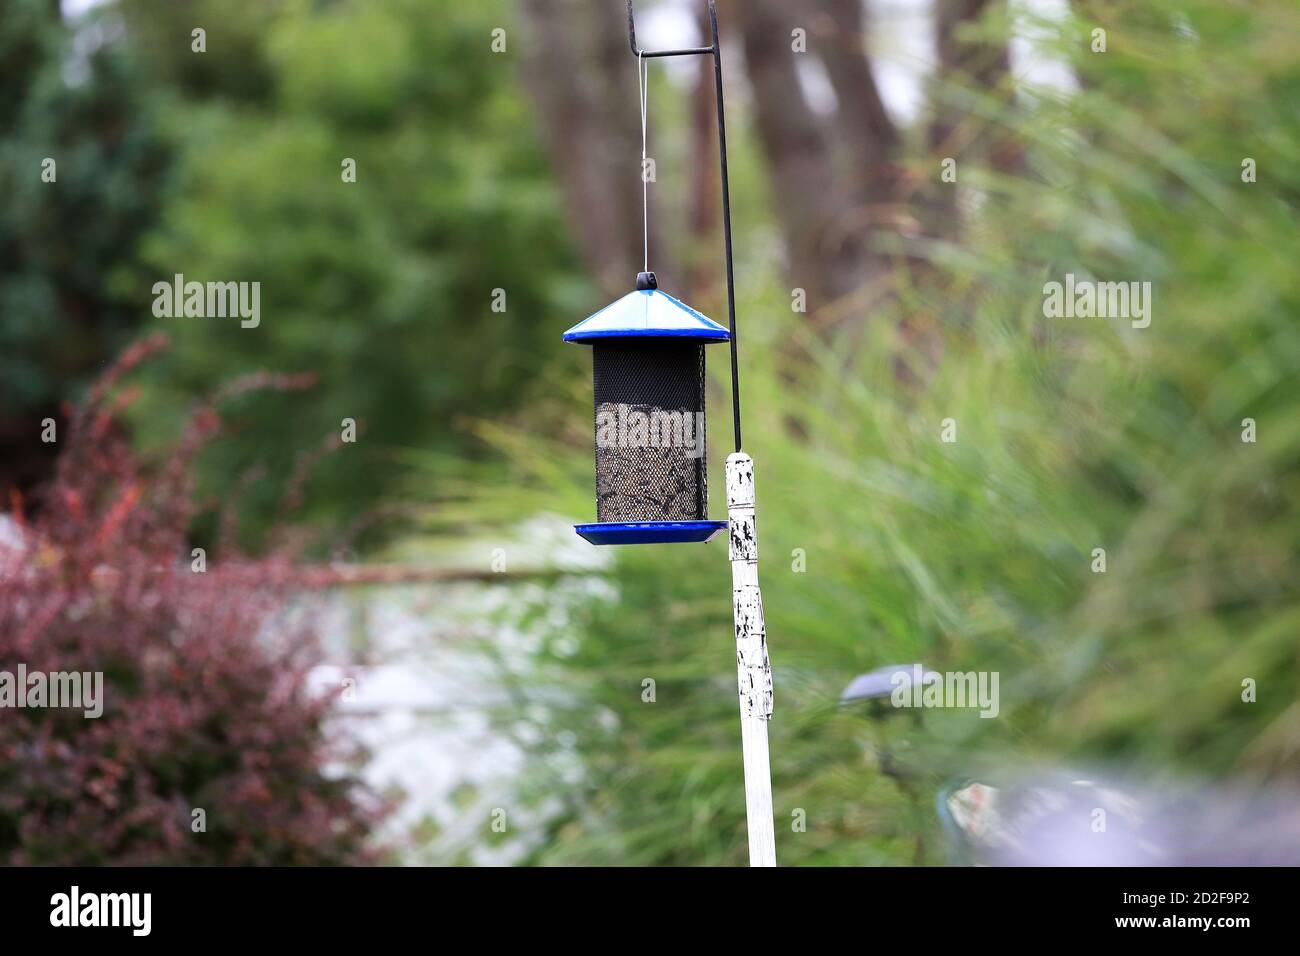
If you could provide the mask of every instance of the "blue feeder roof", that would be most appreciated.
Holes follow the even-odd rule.
[[[602,339],[628,337],[671,337],[696,339],[707,343],[724,342],[731,338],[728,329],[667,294],[655,288],[633,291],[563,333],[564,341],[591,344]]]

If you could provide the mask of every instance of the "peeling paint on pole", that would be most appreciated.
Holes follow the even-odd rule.
[[[755,517],[754,472],[752,459],[743,452],[728,456],[726,470],[729,526],[729,556],[732,566],[734,619],[737,654],[738,686],[742,716],[769,718],[773,711],[773,683],[767,649],[764,616],[757,569],[758,551]]]

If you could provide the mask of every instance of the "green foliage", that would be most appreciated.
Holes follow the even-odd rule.
[[[275,77],[268,59],[264,37],[277,18],[292,9],[305,13],[309,5],[297,0],[166,0],[117,0],[116,5],[127,27],[132,49],[147,63],[154,78],[193,101],[213,100],[266,105],[273,94]],[[205,52],[195,52],[194,30],[202,28]]]
[[[0,454],[8,479],[31,477],[29,462],[44,450],[37,440],[40,417],[55,413],[59,401],[73,398],[87,379],[120,347],[145,316],[137,290],[146,282],[135,250],[138,238],[158,219],[161,186],[169,166],[169,150],[160,135],[154,102],[128,53],[89,32],[77,46],[54,15],[49,0],[9,0],[0,21],[0,237]]]
[[[272,478],[251,486],[250,507],[264,515],[283,491],[282,477],[351,418],[357,421],[361,438],[318,466],[311,485],[318,514],[373,502],[393,474],[392,451],[405,447],[457,448],[457,416],[490,412],[525,400],[562,307],[578,284],[564,235],[563,218],[534,142],[509,55],[489,50],[496,4],[438,3],[286,5],[266,24],[260,58],[270,72],[266,102],[237,104],[229,98],[176,100],[171,125],[186,147],[181,183],[163,228],[151,238],[147,251],[160,279],[260,281],[262,322],[255,329],[221,318],[156,320],[175,340],[173,360],[158,369],[138,420],[153,432],[191,397],[251,368],[315,373],[320,387],[288,409],[282,399],[248,398],[236,411],[240,433],[227,455],[207,461],[208,489],[217,491],[258,461]],[[205,55],[218,63],[226,56],[213,26]],[[492,310],[495,289],[504,289],[506,312]],[[356,182],[344,181],[344,160],[355,161]]]
[[[742,277],[741,348],[747,445],[756,462],[762,578],[776,685],[772,762],[779,856],[784,864],[943,862],[933,799],[944,780],[973,773],[990,783],[1019,761],[1209,779],[1299,778],[1295,635],[1300,616],[1295,569],[1300,553],[1300,332],[1297,304],[1300,64],[1284,38],[1300,32],[1300,13],[1283,1],[1231,8],[1208,3],[1155,4],[1160,15],[1113,13],[1106,64],[1088,66],[1094,81],[1075,96],[1043,91],[1018,114],[998,116],[1026,143],[1029,171],[1014,179],[963,167],[960,180],[985,194],[964,245],[923,248],[934,269],[893,307],[871,315],[861,349],[808,341],[782,290],[758,286],[759,268]],[[536,863],[709,864],[745,862],[744,811],[725,545],[620,550],[612,598],[602,595],[552,631],[539,657],[529,702],[546,708],[524,797],[559,802]],[[874,715],[835,706],[839,692],[857,672],[914,659],[938,670],[999,671],[1001,715],[988,721],[967,710]],[[497,436],[513,471],[478,509],[484,519],[543,508],[590,520],[588,435],[567,446],[519,432]],[[1149,329],[1122,320],[1044,318],[1044,284],[1070,272],[1082,279],[1151,281],[1155,293]],[[897,330],[931,330],[943,346],[938,362],[908,352]],[[1053,26],[1067,55],[1087,57],[1087,23]],[[791,380],[774,367],[777,352],[796,344],[812,358]],[[590,400],[581,384],[566,391],[561,417],[585,424]],[[578,741],[582,785],[568,780],[557,741],[569,733]],[[714,488],[721,482],[724,392],[714,407]],[[1242,158],[1258,160],[1258,183],[1241,181]],[[1242,702],[1243,679],[1258,681],[1258,702]],[[1092,572],[1092,549],[1106,548],[1107,572]],[[657,702],[642,702],[642,679],[657,680]],[[1244,418],[1257,422],[1258,442],[1242,442]],[[806,811],[807,833],[791,832],[792,812]],[[939,440],[946,418],[956,421],[956,443]],[[539,416],[526,431],[536,436],[556,427]],[[907,770],[886,775],[882,756]]]

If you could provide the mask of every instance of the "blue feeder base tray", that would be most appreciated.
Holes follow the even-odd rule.
[[[699,520],[701,521],[616,522],[575,525],[575,532],[594,545],[704,542],[709,540],[727,527],[728,521]]]

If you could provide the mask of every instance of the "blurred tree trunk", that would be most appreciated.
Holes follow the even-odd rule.
[[[1021,171],[1024,163],[1023,145],[1000,118],[990,118],[970,108],[969,97],[985,98],[999,113],[1013,106],[1014,88],[1010,72],[1009,31],[1006,24],[1007,8],[1006,0],[934,0],[936,67],[931,82],[932,115],[926,134],[928,149],[926,184],[915,203],[926,237],[943,242],[959,242],[962,232],[959,199],[963,172],[972,162],[1009,175]],[[968,316],[959,311],[947,316],[911,315],[903,322],[899,332],[909,351],[894,364],[900,381],[923,381],[927,367],[933,367],[942,353],[942,325],[963,324]],[[925,265],[919,270],[926,283],[943,283],[945,273]],[[942,180],[943,162],[955,159],[956,181]]]
[[[772,185],[772,197],[785,242],[788,278],[794,287],[806,290],[808,311],[815,311],[852,292],[863,281],[863,253],[860,230],[852,227],[859,211],[835,166],[831,140],[822,122],[806,98],[798,74],[796,58],[807,54],[792,50],[792,29],[808,28],[814,16],[807,0],[748,0],[743,5],[733,4],[730,12],[743,37],[746,70],[753,91],[755,123]]]
[[[865,314],[874,304],[893,294],[894,271],[901,265],[916,268],[907,253],[896,248],[900,243],[889,241],[888,235],[905,238],[920,232],[912,201],[918,184],[902,163],[902,135],[888,114],[874,77],[868,47],[867,7],[864,0],[822,0],[823,16],[813,21],[817,48],[836,96],[836,109],[833,119],[849,201],[846,206],[853,214],[852,227],[861,234],[862,280],[867,286],[830,324],[840,327],[850,313]]]
[[[774,186],[773,195],[786,244],[791,284],[808,290],[808,306],[821,330],[832,330],[863,318],[871,300],[890,286],[894,257],[874,245],[880,231],[898,231],[908,218],[904,206],[906,183],[897,162],[902,137],[885,110],[866,50],[862,0],[753,0],[733,8],[743,34],[747,71],[754,93],[757,128]],[[837,99],[830,123],[816,114],[799,83],[799,56],[820,57]],[[808,31],[808,52],[795,52],[792,33],[797,27]],[[867,296],[854,295],[870,284]]]
[[[642,265],[642,192],[639,172],[641,141],[636,58],[632,57],[628,43],[624,4],[586,0],[521,0],[520,5],[529,34],[522,46],[524,81],[538,111],[539,126],[573,217],[577,245],[591,273],[609,295],[629,291]],[[674,271],[657,239],[653,209],[655,184],[651,182],[650,249],[651,266],[662,275]]]
[[[1010,72],[1009,38],[1005,29],[998,30],[998,20],[986,21],[990,14],[1006,17],[1006,0],[935,0],[937,71],[935,81],[935,111],[928,133],[931,155],[936,163],[947,157],[957,160],[959,170],[965,160],[985,161],[992,170],[1013,175],[1024,170],[1024,147],[1017,137],[1003,124],[973,114],[952,102],[951,91],[961,87],[989,97],[1002,109],[1010,109],[1014,102],[1014,87]],[[940,188],[938,210],[943,214],[934,221],[936,235],[951,237],[957,232],[956,188]]]
[[[863,0],[823,0],[824,15],[814,21],[816,48],[825,66],[837,100],[835,125],[850,156],[846,169],[848,185],[861,204],[868,208],[899,199],[900,173],[896,163],[901,137],[887,113],[872,73],[866,50],[866,34]],[[892,221],[894,217],[873,209],[872,220]]]

